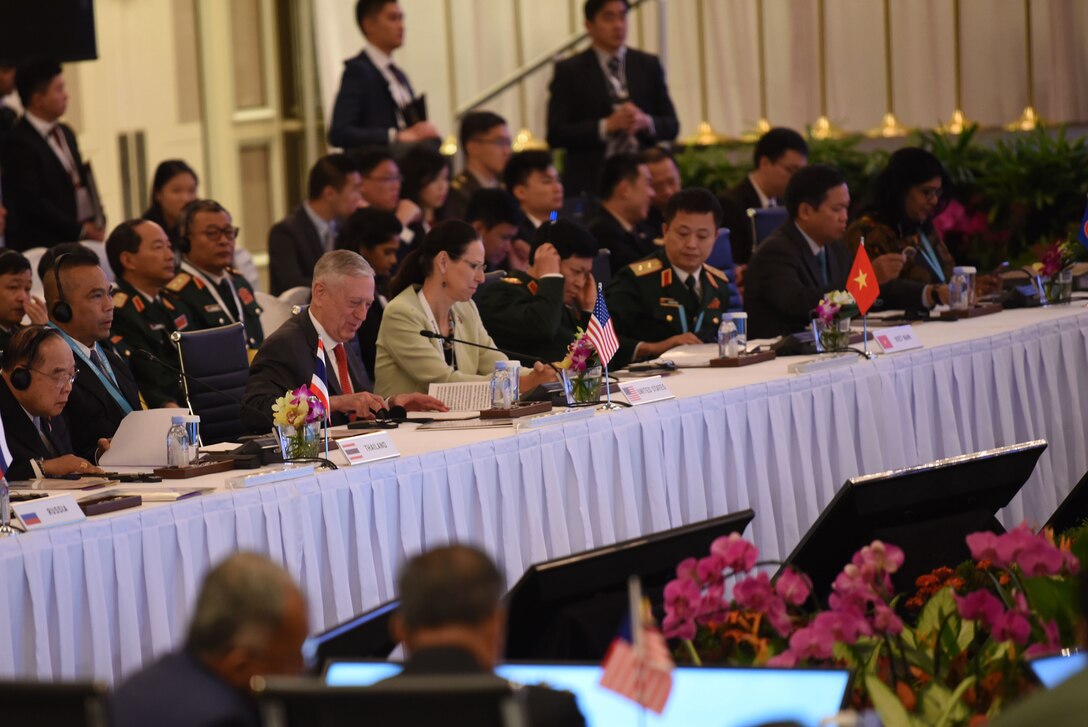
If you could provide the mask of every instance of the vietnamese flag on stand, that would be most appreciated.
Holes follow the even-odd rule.
[[[864,316],[879,296],[879,287],[873,267],[865,249],[863,239],[859,245],[847,282],[846,288],[856,301],[860,314]]]

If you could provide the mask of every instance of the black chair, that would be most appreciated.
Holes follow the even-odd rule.
[[[489,674],[476,675],[400,677],[367,687],[326,687],[319,679],[254,677],[252,686],[260,708],[263,724],[269,727],[354,727],[360,724],[372,724],[387,727],[409,727],[441,724],[447,727],[511,727],[528,724],[524,690],[514,690],[509,683]]]
[[[90,682],[67,683],[52,683],[25,681],[9,682],[0,682],[0,708],[5,724],[21,724],[45,727],[107,727],[110,723],[107,707],[106,691],[103,686]]]
[[[787,210],[784,206],[758,209],[751,208],[747,210],[752,228],[753,249],[757,246],[769,235],[787,220]]]
[[[236,441],[245,433],[240,422],[240,409],[249,372],[249,364],[244,327],[240,322],[225,326],[190,332],[174,332],[171,337],[177,349],[183,377],[184,391],[190,412],[201,417],[200,431],[202,444],[206,445],[227,441]]]

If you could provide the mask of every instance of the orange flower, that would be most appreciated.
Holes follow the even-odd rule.
[[[899,681],[896,685],[896,694],[905,707],[909,712],[913,712],[917,704],[917,698],[910,686],[903,681]]]

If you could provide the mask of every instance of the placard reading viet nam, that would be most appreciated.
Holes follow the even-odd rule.
[[[361,435],[354,437],[335,440],[336,444],[352,466],[398,457],[400,452],[390,438],[388,432],[375,432]]]
[[[904,325],[884,329],[875,333],[875,338],[886,354],[890,353],[923,348],[923,344],[918,340],[910,325]]]
[[[632,406],[636,406],[674,398],[667,384],[663,381],[661,375],[647,378],[621,382],[619,384],[621,390]]]

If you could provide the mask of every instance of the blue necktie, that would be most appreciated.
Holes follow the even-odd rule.
[[[817,256],[820,266],[822,282],[825,287],[829,284],[829,275],[827,255],[825,249],[821,248]]]

